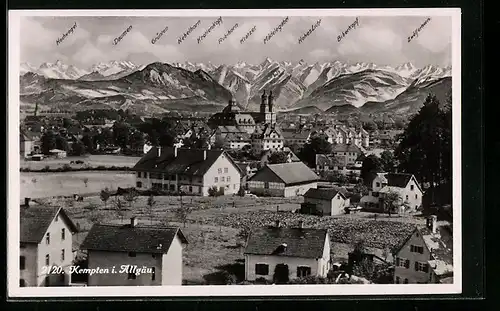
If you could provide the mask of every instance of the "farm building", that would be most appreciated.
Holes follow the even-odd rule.
[[[277,283],[285,283],[292,279],[302,277],[311,276],[326,277],[331,265],[330,254],[330,240],[326,229],[294,228],[282,228],[278,222],[276,227],[259,228],[250,233],[245,250],[245,279],[248,281],[254,281],[261,278]]]
[[[63,150],[57,149],[53,149],[49,151],[50,155],[54,156],[58,158],[65,158],[67,156],[67,152]]]
[[[88,281],[88,286],[147,286],[170,285],[182,285],[182,269],[183,265],[182,256],[183,245],[188,243],[180,228],[168,227],[157,227],[138,224],[136,218],[131,218],[130,223],[125,225],[107,224],[94,224],[80,248],[88,251],[88,269],[109,268],[115,267],[116,272],[89,274]]]
[[[306,214],[310,214],[324,216],[330,216],[339,215],[345,213],[344,208],[350,206],[350,201],[341,191],[334,189],[313,189],[308,190],[304,195],[304,202],[301,206],[301,213]]]
[[[133,168],[136,172],[136,187],[142,189],[157,189],[173,192],[183,192],[190,195],[196,195],[207,196],[209,189],[214,187],[225,194],[234,194],[239,191],[241,179],[241,173],[240,169],[233,159],[222,150],[199,149],[195,149],[171,147],[152,147],[147,154],[143,156]]]
[[[248,190],[258,195],[265,195],[287,197],[303,195],[306,191],[312,188],[317,188],[317,184],[319,177],[308,167],[302,162],[289,162],[291,163],[271,164],[267,165],[258,171],[253,176],[249,178],[247,184]]]
[[[27,204],[20,207],[20,287],[27,287],[50,286],[61,286],[70,284],[71,280],[70,268],[73,263],[72,236],[77,230],[75,225],[63,209],[59,207],[30,206],[27,199]],[[51,266],[56,268],[48,270]]]

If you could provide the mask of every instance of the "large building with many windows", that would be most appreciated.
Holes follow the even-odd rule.
[[[232,194],[237,193],[240,188],[241,175],[240,168],[228,154],[222,150],[208,149],[197,149],[170,147],[153,147],[149,152],[140,159],[133,169],[136,173],[136,188],[143,189],[156,189],[174,193],[181,192],[190,195],[195,195],[208,196],[210,188],[215,188],[225,194]]]

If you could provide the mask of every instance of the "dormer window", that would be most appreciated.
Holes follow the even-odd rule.
[[[414,189],[414,185],[410,185],[410,190],[413,191]]]

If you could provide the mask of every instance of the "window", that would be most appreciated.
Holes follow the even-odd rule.
[[[423,246],[419,246],[411,245],[410,248],[411,252],[413,252],[423,254],[424,249]]]
[[[46,236],[46,244],[49,245],[50,243],[50,233],[47,233]]]
[[[63,248],[61,251],[61,261],[64,261],[65,259],[65,251]]]
[[[413,191],[414,189],[414,185],[410,185],[410,190]]]
[[[24,279],[20,279],[20,287],[26,287],[26,281]]]
[[[409,268],[410,262],[409,260],[404,258],[396,257],[396,266],[399,267]]]
[[[65,240],[65,228],[62,228],[61,231],[61,240]]]
[[[138,172],[137,175],[138,178],[141,178],[141,172]]]
[[[218,168],[218,174],[222,174],[222,168]]]
[[[408,194],[407,196],[406,194],[406,200],[410,199],[409,198]]]
[[[228,168],[224,168],[224,173],[228,173]]]
[[[194,191],[192,190],[192,186],[189,186],[189,192],[190,192]]]
[[[301,266],[297,267],[297,277],[305,277],[310,275],[311,273],[311,268],[307,266]]]
[[[255,271],[256,275],[268,275],[269,273],[269,265],[267,264],[256,264],[255,267]]]
[[[50,256],[48,253],[45,257],[45,265],[48,266],[50,265]]]
[[[227,182],[230,182],[231,178],[229,175],[226,179]]]
[[[400,284],[400,277],[397,276],[396,279],[396,284]]]
[[[264,187],[265,189],[269,189],[269,182],[264,182]]]
[[[418,199],[418,194],[415,194],[415,199]]]
[[[372,196],[375,197],[379,197],[379,192],[372,192]]]
[[[419,262],[415,262],[415,271],[427,272],[426,273],[429,271],[428,266],[428,264],[426,263]]]
[[[136,274],[132,272],[129,272],[128,275],[128,279],[131,280],[135,280],[136,278]]]
[[[215,183],[219,182],[218,181],[218,177],[215,177],[214,180]]]
[[[25,256],[20,256],[20,270],[24,270],[25,268]]]
[[[380,187],[380,183],[378,182],[376,182],[376,187]]]
[[[151,280],[154,281],[155,279],[155,267],[152,267],[152,273]]]
[[[225,177],[223,175],[221,178],[221,182],[224,182],[225,181]]]
[[[136,187],[138,188],[142,188],[142,182],[136,182]]]
[[[136,253],[134,252],[129,252],[128,255],[130,257],[136,257]]]
[[[408,284],[409,283],[407,278],[404,279],[404,284]]]

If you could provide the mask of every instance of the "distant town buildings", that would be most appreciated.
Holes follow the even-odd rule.
[[[68,286],[71,282],[70,268],[73,264],[72,237],[78,230],[63,208],[57,207],[35,206],[31,206],[28,198],[26,204],[20,207],[20,256],[19,260],[20,270],[20,287],[59,286]]]
[[[298,228],[281,228],[278,222],[276,227],[262,228],[256,229],[250,233],[244,252],[245,258],[245,280],[252,281],[263,279],[278,284],[287,282],[292,279],[310,276],[326,277],[331,266],[330,253],[330,241],[327,230],[303,228],[300,223]]]
[[[182,285],[182,275],[183,267],[182,252],[183,248],[188,242],[181,230],[176,227],[149,226],[138,224],[136,218],[130,218],[130,224],[125,225],[111,224],[94,224],[82,244],[80,249],[87,250],[88,262],[88,269],[109,269],[100,273],[88,274],[88,286],[147,286],[170,285]]]
[[[208,196],[210,188],[215,188],[225,194],[233,194],[238,192],[240,188],[241,173],[238,166],[227,153],[222,150],[208,149],[195,149],[171,147],[152,147],[137,163],[133,169],[136,173],[136,187],[140,189],[156,189],[176,193],[181,192],[192,195]]]

